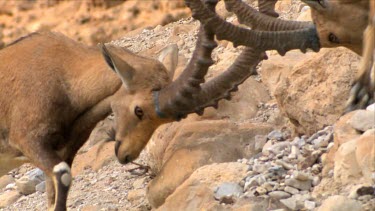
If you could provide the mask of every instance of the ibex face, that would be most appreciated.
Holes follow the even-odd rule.
[[[108,48],[102,45],[102,52],[108,65],[121,78],[123,85],[115,96],[111,103],[111,107],[114,114],[115,122],[115,137],[111,137],[116,141],[115,148],[115,153],[120,163],[125,164],[137,158],[147,143],[155,129],[162,124],[173,120],[166,118],[160,118],[155,111],[155,102],[153,96],[153,91],[162,89],[170,83],[177,61],[172,61],[170,65],[166,65],[170,68],[169,73],[165,66],[160,62],[156,60],[148,60],[139,64],[132,65],[126,62],[126,58],[120,58],[124,50],[113,46]],[[162,58],[166,64],[172,59],[177,59],[177,46],[169,46],[164,52],[169,51],[166,57]]]
[[[368,23],[369,0],[301,0],[311,7],[312,18],[316,26],[322,47],[334,47],[343,46],[348,48],[359,54],[362,52],[363,32]]]

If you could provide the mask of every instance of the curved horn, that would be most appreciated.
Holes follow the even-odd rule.
[[[277,0],[258,0],[259,10],[261,13],[274,17],[279,17],[279,15],[275,10],[275,5],[277,2]]]
[[[189,112],[194,105],[191,102],[192,96],[200,91],[200,84],[204,82],[204,78],[210,66],[214,63],[211,57],[212,50],[217,46],[216,42],[214,40],[214,34],[202,24],[199,30],[197,43],[192,58],[187,66],[178,78],[168,86],[159,91],[154,92],[154,96],[157,114],[162,117],[171,117],[177,119],[184,118]],[[217,2],[216,0],[210,0],[205,2],[213,11]]]
[[[249,30],[231,24],[223,20],[213,12],[206,8],[202,2],[198,0],[186,0],[186,5],[192,9],[193,17],[199,20],[203,24],[215,33],[218,39],[223,39],[228,40],[234,43],[234,45],[242,45],[264,50],[277,50],[282,56],[288,51],[294,49],[299,49],[304,52],[309,48],[315,51],[319,51],[320,47],[319,38],[315,26],[297,30],[287,31],[270,32]]]
[[[202,85],[201,92],[196,96],[194,96],[195,101],[194,103],[198,106],[193,110],[199,114],[203,113],[204,108],[212,106],[217,108],[219,100],[224,99],[231,100],[231,92],[234,92],[238,90],[238,86],[244,82],[248,77],[252,75],[256,75],[256,66],[266,57],[264,52],[256,49],[247,47],[243,51],[237,58],[235,62],[224,72],[218,76]]]
[[[258,30],[271,31],[284,31],[301,29],[306,28],[313,27],[312,22],[292,21],[282,20],[261,13],[269,13],[269,9],[263,7],[267,7],[269,3],[270,4],[274,3],[274,1],[269,1],[259,0],[259,7],[260,13],[244,2],[240,0],[225,0],[225,4],[228,11],[235,13],[238,18],[239,22],[246,25]]]

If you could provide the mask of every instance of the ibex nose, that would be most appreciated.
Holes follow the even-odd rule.
[[[132,161],[134,159],[130,158],[132,157],[128,155],[127,157],[126,155],[124,159],[118,158],[120,157],[117,157],[119,162],[120,163],[122,164],[126,164]]]
[[[132,161],[133,160],[131,156],[129,155],[128,155],[123,158],[121,158],[117,155],[119,155],[119,150],[121,143],[120,141],[116,141],[115,146],[115,154],[118,159],[118,161],[122,164],[126,164]]]

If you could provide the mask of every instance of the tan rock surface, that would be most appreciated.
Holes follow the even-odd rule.
[[[164,151],[159,148],[159,143],[164,143],[169,141],[164,139],[153,140],[155,149],[150,151],[157,151],[163,153],[159,155],[155,153],[151,154],[156,156],[158,161],[163,162],[155,165],[157,169],[161,169],[154,180],[151,181],[148,187],[148,191],[147,196],[152,207],[159,207],[169,195],[199,167],[213,163],[218,163],[234,161],[240,158],[255,155],[255,135],[265,135],[271,131],[271,127],[266,125],[240,124],[234,124],[228,121],[221,121],[203,121],[187,123],[178,128],[174,136],[170,142],[166,147]],[[173,136],[166,135],[167,139]]]
[[[18,200],[21,196],[21,194],[16,190],[11,190],[13,191],[8,191],[0,195],[0,208],[3,208],[8,206]]]
[[[306,134],[311,134],[317,131],[327,125],[333,124],[342,114],[349,91],[351,82],[355,75],[357,68],[359,57],[349,50],[342,48],[324,49],[319,53],[301,62],[297,65],[285,76],[285,80],[279,82],[275,92],[275,96],[279,106],[282,111],[290,120],[294,125],[297,133]]]
[[[4,42],[8,43],[31,32],[38,30],[52,30],[61,32],[76,40],[95,45],[99,42],[106,42],[125,35],[125,33],[140,27],[146,27],[159,25],[164,25],[184,17],[189,16],[190,12],[185,6],[183,1],[154,1],[152,2],[140,0],[131,1],[117,0],[62,1],[58,0],[51,1],[43,0],[34,1],[20,0],[15,1],[0,1],[0,26],[3,26]]]
[[[213,207],[216,203],[216,205],[220,203],[213,198],[214,188],[223,182],[237,182],[241,180],[246,174],[247,170],[247,165],[242,164],[238,163],[223,163],[221,164],[214,164],[202,167],[197,170],[180,186],[176,190],[173,194],[169,196],[164,204],[156,210],[161,210],[165,211],[172,210],[203,210],[208,207]]]
[[[357,144],[356,149],[355,156],[363,177],[361,178],[364,182],[375,183],[372,178],[374,173],[375,173],[375,128],[364,133],[361,137],[357,139]]]
[[[321,206],[318,210],[319,211],[360,211],[363,209],[362,208],[361,204],[357,201],[349,199],[343,196],[332,196],[325,200]]]
[[[76,155],[72,167],[72,172],[73,176],[77,175],[82,173],[85,168],[92,168],[93,170],[97,170],[103,167],[104,166],[109,164],[109,162],[116,159],[114,152],[114,146],[115,142],[107,142],[109,143],[98,144],[88,150],[88,151],[81,154]]]

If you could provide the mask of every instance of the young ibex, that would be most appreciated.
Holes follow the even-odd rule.
[[[175,81],[171,82],[177,58],[177,50],[174,45],[166,49],[162,58],[163,63],[155,60],[138,56],[125,49],[111,45],[102,45],[98,48],[85,46],[69,39],[60,34],[49,32],[39,32],[31,34],[16,41],[0,51],[0,166],[3,171],[12,169],[24,162],[31,162],[44,171],[46,175],[48,210],[66,210],[66,201],[71,181],[70,167],[77,151],[84,144],[95,125],[113,111],[115,118],[115,153],[119,161],[124,164],[134,160],[145,146],[155,129],[161,124],[181,119],[192,113],[202,114],[205,107],[216,106],[221,98],[230,99],[232,92],[237,90],[237,86],[252,74],[256,73],[255,67],[265,56],[261,51],[250,48],[245,50],[228,70],[208,82],[203,81],[209,67],[212,63],[211,52],[217,46],[211,29],[201,25],[196,47],[191,60],[183,72]],[[206,5],[212,11],[216,5],[215,1],[209,0]]]
[[[219,39],[225,39],[231,41],[236,45],[243,45],[256,48],[262,50],[276,50],[282,55],[292,49],[300,49],[304,52],[308,48],[318,51],[322,47],[334,47],[343,46],[348,48],[359,54],[362,52],[363,47],[363,33],[368,24],[368,21],[370,2],[374,8],[373,1],[367,0],[301,0],[312,8],[312,13],[313,23],[309,22],[286,21],[275,18],[277,15],[274,10],[276,0],[259,0],[260,11],[264,11],[267,14],[263,14],[252,8],[240,0],[225,0],[226,6],[228,10],[233,12],[237,15],[239,22],[247,25],[253,28],[253,30],[242,28],[229,23],[223,20],[213,12],[209,11],[200,1],[187,0],[188,6],[192,9],[194,17],[204,23],[216,34]],[[362,107],[374,101],[374,86],[371,85],[375,79],[367,74],[360,79],[352,92],[359,95],[350,98],[353,99],[348,107],[350,109]]]

